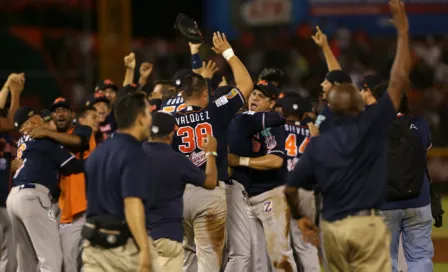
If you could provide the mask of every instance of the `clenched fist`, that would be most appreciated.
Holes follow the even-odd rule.
[[[135,54],[131,52],[129,55],[125,56],[124,60],[124,64],[127,69],[134,70],[136,66],[136,63]]]

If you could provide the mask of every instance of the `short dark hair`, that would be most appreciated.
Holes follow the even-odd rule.
[[[371,87],[370,90],[375,99],[378,100],[381,98],[386,91],[388,84],[388,82],[384,82],[380,84],[376,86],[375,85],[372,89]]]
[[[129,128],[133,126],[139,114],[145,114],[147,98],[146,93],[138,91],[136,92],[129,93],[119,98],[115,105],[114,112],[117,124],[117,129],[125,129]]]
[[[184,99],[192,97],[199,96],[203,90],[204,91],[207,87],[207,83],[205,79],[202,75],[195,73],[190,73],[184,77],[184,81],[182,84],[183,91],[182,95]]]
[[[85,118],[88,112],[91,111],[95,111],[95,112],[97,111],[95,107],[91,105],[87,106],[80,111],[78,116],[80,116],[77,118]]]

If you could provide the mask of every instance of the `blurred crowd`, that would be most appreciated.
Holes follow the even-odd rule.
[[[277,67],[285,72],[285,83],[280,87],[284,90],[295,90],[319,103],[321,91],[320,81],[327,71],[323,55],[309,37],[314,30],[310,25],[302,25],[293,33],[287,28],[278,28],[258,30],[254,29],[241,35],[240,39],[232,42],[254,79],[263,67]],[[448,79],[448,37],[414,37],[412,41],[413,67],[411,75],[412,86],[411,99],[421,106],[419,110],[424,113],[431,126],[434,146],[448,146],[448,127],[442,125],[448,122],[448,99],[446,95]],[[87,35],[76,35],[71,34],[55,38],[46,38],[45,53],[54,65],[55,71],[59,71],[59,84],[72,95],[72,101],[77,105],[82,105],[82,98],[94,88],[98,74],[98,67],[95,37]],[[332,35],[330,43],[333,51],[344,70],[350,73],[354,82],[359,82],[362,75],[371,71],[376,71],[386,78],[394,56],[395,42],[393,37],[372,37],[361,30],[353,32],[340,26]],[[169,79],[175,71],[190,66],[189,49],[183,38],[179,37],[171,41],[158,38],[147,40],[135,39],[130,49],[136,53],[137,59],[142,59],[155,65],[150,81]],[[208,47],[204,46],[200,53],[201,57],[210,59],[216,62],[220,68],[220,72],[211,81],[216,88],[224,75],[230,83],[232,74],[222,58],[213,54]]]

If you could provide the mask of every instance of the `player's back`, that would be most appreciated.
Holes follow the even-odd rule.
[[[23,164],[15,173],[13,182],[15,186],[30,183],[46,183],[56,186],[58,179],[58,174],[60,167],[52,157],[54,149],[63,149],[63,147],[49,139],[33,139],[28,136],[23,136],[18,143],[17,157],[23,160]]]
[[[310,132],[308,126],[304,125],[298,122],[287,121],[284,127],[286,133],[285,146],[285,156],[287,167],[287,173],[291,172],[294,168],[295,165],[300,158],[304,151],[310,140]]]
[[[101,214],[112,214],[121,218],[124,217],[123,210],[122,193],[122,179],[123,175],[127,176],[131,173],[126,173],[128,164],[134,164],[138,161],[139,165],[142,159],[144,165],[146,162],[146,155],[143,150],[139,141],[131,135],[116,132],[95,149],[90,155],[85,164],[85,174],[87,191],[88,209],[88,216],[93,216]],[[90,200],[95,197],[95,202]],[[133,175],[140,175],[137,172]],[[101,198],[97,197],[101,194]]]
[[[188,106],[184,109],[174,114],[179,127],[175,134],[172,145],[174,149],[186,155],[198,167],[205,169],[206,155],[203,149],[203,142],[209,134],[213,135],[217,140],[218,145],[217,150],[217,155],[218,179],[224,181],[228,181],[227,162],[227,142],[228,128],[230,123],[237,111],[241,108],[245,101],[240,91],[236,88],[231,88],[229,93],[210,102],[207,107],[202,108],[197,106]]]

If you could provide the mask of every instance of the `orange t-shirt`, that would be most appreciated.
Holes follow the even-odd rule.
[[[60,176],[60,188],[61,192],[58,203],[61,210],[61,215],[60,222],[65,224],[73,222],[74,216],[75,215],[80,213],[86,211],[87,207],[86,191],[85,184],[85,178],[83,173],[74,174],[67,176]],[[94,133],[92,133],[89,142],[89,149],[83,152],[83,159],[86,159],[90,154],[96,147],[96,143]],[[77,159],[81,159],[81,151],[75,154]],[[67,132],[71,134],[74,132],[75,127],[74,127]]]

